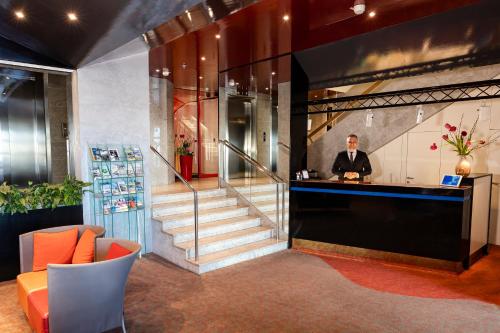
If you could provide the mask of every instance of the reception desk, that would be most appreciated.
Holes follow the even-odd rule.
[[[333,181],[292,181],[290,185],[290,247],[297,241],[304,240],[337,245],[351,248],[366,249],[423,258],[448,263],[453,267],[468,268],[470,261],[470,241],[472,198],[473,190],[472,186],[463,186],[459,188],[451,188],[436,186],[422,186],[399,184],[386,184],[352,183]]]

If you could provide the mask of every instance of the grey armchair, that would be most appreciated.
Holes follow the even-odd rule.
[[[65,231],[76,227],[79,229],[78,240],[86,229],[90,229],[94,231],[98,237],[103,237],[105,233],[105,229],[103,227],[94,225],[71,225],[69,226],[63,226],[44,229],[38,230],[31,232],[26,233],[19,236],[20,260],[20,269],[21,273],[31,272],[33,264],[33,234],[37,232],[43,232],[48,233]]]
[[[106,238],[96,239],[96,262],[87,264],[76,264],[70,265],[48,264],[48,292],[49,314],[49,325],[51,333],[80,332],[85,333],[102,332],[120,327],[125,332],[123,310],[125,287],[129,272],[141,248],[140,244],[126,240]],[[117,259],[101,261],[105,258],[111,243],[117,243],[133,252]]]

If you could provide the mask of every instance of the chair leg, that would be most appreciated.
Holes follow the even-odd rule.
[[[124,315],[122,315],[122,332],[125,333],[126,333],[125,321],[124,320]]]

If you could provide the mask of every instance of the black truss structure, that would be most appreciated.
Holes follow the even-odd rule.
[[[462,101],[497,98],[500,98],[500,79],[490,80],[421,88],[370,94],[364,95],[350,96],[318,100],[310,101],[307,104],[318,111],[308,112],[310,114],[351,111],[395,107],[441,103],[448,103]]]

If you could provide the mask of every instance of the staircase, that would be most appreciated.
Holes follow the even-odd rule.
[[[195,261],[195,246],[193,194],[188,192],[169,194],[157,194],[153,196],[153,252],[178,265],[195,273],[200,274],[287,249],[287,242],[286,237],[276,240],[274,227],[265,223],[259,216],[252,215],[250,207],[238,203],[237,198],[228,194],[225,188],[219,189],[198,191],[199,251],[199,260]],[[268,216],[271,221],[276,221],[276,198],[275,185],[259,185],[251,187],[251,201],[256,208]],[[240,193],[249,193],[250,189],[245,187],[235,188]]]

